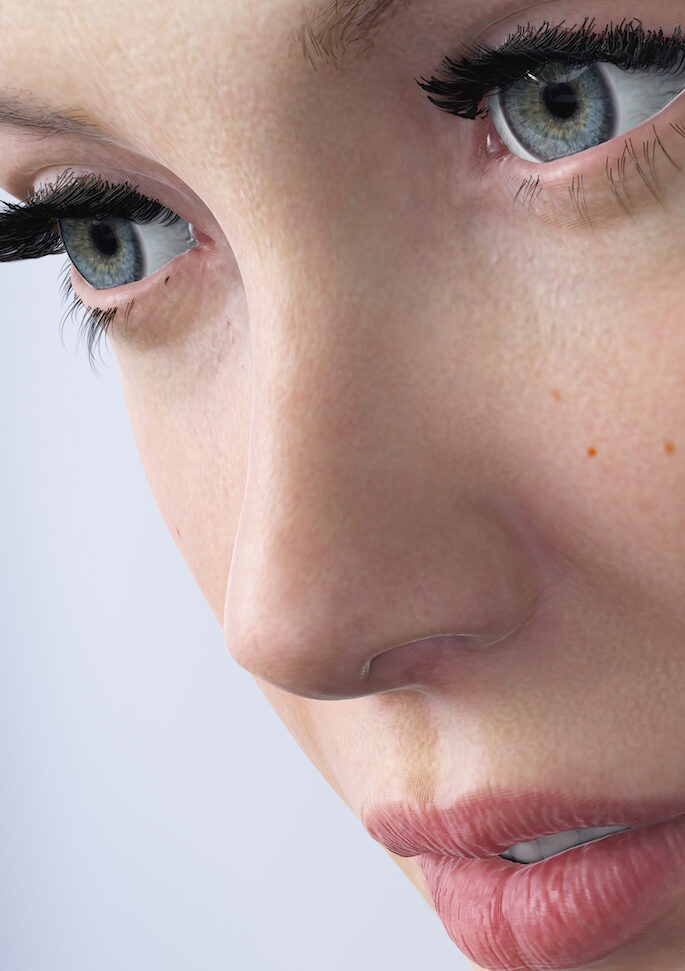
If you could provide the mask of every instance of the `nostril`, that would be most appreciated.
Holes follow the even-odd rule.
[[[367,661],[362,671],[362,678],[369,693],[378,693],[400,688],[419,687],[427,688],[430,684],[443,685],[458,676],[460,656],[469,651],[482,651],[508,640],[524,626],[524,621],[503,634],[484,635],[472,634],[447,634],[418,639],[386,650]]]

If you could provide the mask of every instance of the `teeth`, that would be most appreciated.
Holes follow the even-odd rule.
[[[572,830],[572,831],[544,836],[530,842],[515,844],[499,856],[520,863],[529,863],[541,861],[564,851],[572,847],[601,838],[610,834],[632,828],[623,826],[608,827]]]

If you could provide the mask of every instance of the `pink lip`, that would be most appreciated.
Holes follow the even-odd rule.
[[[542,836],[583,828],[618,826],[637,827],[685,815],[685,797],[640,799],[632,801],[599,796],[582,798],[557,789],[539,791],[503,789],[470,795],[444,809],[397,804],[369,808],[362,813],[362,822],[372,837],[396,855],[410,857],[428,852],[468,859],[485,859],[499,854],[515,844],[530,841]]]
[[[559,790],[541,792],[504,790],[474,794],[443,810],[406,804],[388,805],[362,810],[361,817],[367,831],[391,852],[404,857],[417,856],[437,913],[456,946],[479,966],[496,971],[582,968],[634,943],[681,897],[685,888],[685,799],[656,798],[634,801],[610,799],[603,796],[581,799]],[[498,855],[515,844],[574,829],[608,826],[632,827],[534,863],[522,865]]]

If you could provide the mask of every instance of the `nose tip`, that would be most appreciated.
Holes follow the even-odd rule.
[[[318,700],[342,700],[407,688],[438,694],[459,685],[471,654],[488,652],[509,641],[535,614],[540,589],[527,551],[489,523],[475,518],[460,520],[454,528],[461,527],[456,553],[428,571],[423,558],[384,559],[375,574],[368,565],[373,560],[360,543],[339,544],[332,550],[321,550],[318,540],[296,545],[295,539],[287,546],[263,543],[265,531],[253,532],[249,542],[240,543],[231,565],[224,608],[224,638],[234,660],[254,676],[287,692]],[[480,535],[489,530],[478,549],[464,538],[467,530],[477,529]],[[249,523],[255,531],[258,523],[254,517]]]
[[[226,645],[234,660],[257,679],[288,693],[315,700],[345,700],[413,686],[441,694],[462,682],[462,665],[474,651],[487,652],[509,639],[532,613],[540,585],[539,552],[526,522],[519,522],[515,509],[466,493],[466,486],[440,475],[428,502],[425,483],[410,463],[397,475],[393,466],[361,474],[359,457],[350,445],[324,465],[328,453],[298,465],[293,457],[282,458],[282,430],[276,448],[265,432],[253,442],[255,460],[250,468],[225,591],[223,626]]]
[[[539,600],[536,595],[528,603],[528,608],[515,624],[503,623],[478,632],[454,634],[437,634],[408,641],[373,652],[372,646],[375,636],[347,630],[305,628],[282,612],[279,624],[266,625],[263,613],[259,624],[250,623],[250,617],[259,616],[248,610],[241,620],[239,609],[235,613],[227,599],[224,631],[229,651],[238,663],[260,679],[290,693],[318,700],[339,700],[356,698],[396,690],[414,689],[428,693],[437,693],[453,687],[462,680],[464,662],[469,653],[482,653],[507,642],[532,620]],[[239,597],[232,606],[240,605]]]

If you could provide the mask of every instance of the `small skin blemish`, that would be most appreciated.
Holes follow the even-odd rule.
[[[176,528],[176,532],[178,537],[181,538],[181,533],[179,528],[177,526]]]
[[[551,397],[556,401],[559,402],[563,399],[562,398],[560,391],[556,389],[555,389],[550,392]]]
[[[597,455],[597,451],[594,447],[590,447],[589,449],[588,447],[588,456],[593,457]]]
[[[670,441],[666,441],[664,445],[665,452],[669,455],[673,455],[676,451],[676,447],[674,443]]]
[[[164,281],[165,285],[167,284],[170,278],[171,277],[167,276]]]

